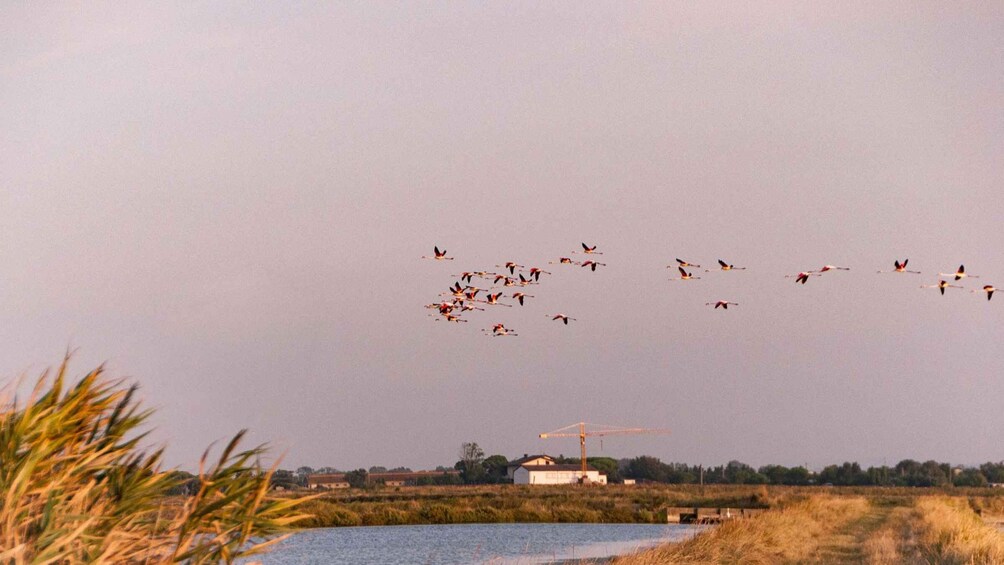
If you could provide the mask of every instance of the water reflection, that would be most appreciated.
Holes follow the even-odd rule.
[[[686,539],[701,530],[696,526],[624,524],[473,524],[469,525],[437,525],[331,528],[305,530],[284,541],[271,552],[258,558],[265,565],[322,564],[397,564],[456,565],[476,563],[489,563],[495,565],[534,565],[570,559],[599,558],[632,552],[661,543]]]

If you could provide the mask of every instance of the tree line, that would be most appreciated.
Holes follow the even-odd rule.
[[[989,462],[976,467],[954,467],[950,464],[931,460],[924,462],[906,459],[893,466],[874,466],[864,469],[856,462],[828,465],[817,473],[802,466],[790,467],[779,465],[767,465],[757,468],[738,461],[731,461],[725,465],[707,467],[675,463],[664,463],[655,457],[641,456],[631,459],[619,460],[622,477],[655,482],[679,484],[767,484],[776,485],[893,486],[931,487],[946,486],[984,487],[992,483],[1004,483],[1004,462]]]
[[[606,475],[609,483],[620,483],[625,479],[672,484],[755,484],[805,486],[813,485],[854,486],[905,486],[928,487],[947,486],[982,487],[994,483],[1004,484],[1004,462],[988,462],[976,467],[962,467],[931,460],[923,462],[905,458],[894,466],[875,466],[863,468],[856,462],[829,465],[817,472],[802,466],[789,467],[772,464],[757,468],[736,460],[717,466],[708,466],[663,462],[657,457],[643,455],[633,458],[587,457],[587,463]],[[417,481],[421,485],[472,484],[494,484],[510,482],[505,472],[510,459],[500,454],[488,456],[476,442],[464,442],[458,452],[459,458],[452,467],[438,466],[437,471],[457,470],[459,474],[422,477]],[[345,473],[347,482],[354,487],[372,486],[371,473],[412,472],[408,467],[388,468],[381,466],[344,471],[331,467],[312,468],[304,466],[294,470],[277,470],[272,477],[273,485],[288,488],[307,487],[307,476],[317,473]],[[558,456],[554,458],[557,464],[579,464],[581,459]]]

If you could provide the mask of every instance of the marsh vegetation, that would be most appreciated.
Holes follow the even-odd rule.
[[[280,534],[303,517],[296,509],[305,499],[276,499],[267,495],[271,471],[256,463],[266,449],[261,446],[246,449],[239,447],[245,432],[239,432],[213,458],[206,450],[192,495],[181,497],[168,495],[178,486],[178,475],[162,468],[162,450],[145,451],[141,445],[147,434],[141,428],[152,412],[142,409],[135,397],[136,389],[106,378],[99,367],[71,385],[66,361],[52,374],[42,374],[26,399],[19,399],[12,389],[0,408],[0,563],[16,565],[42,563],[218,563],[261,552],[280,539]]]

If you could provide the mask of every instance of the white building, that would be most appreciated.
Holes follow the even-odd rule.
[[[514,473],[521,465],[533,465],[537,466],[548,465],[554,465],[555,463],[554,459],[550,456],[546,455],[532,455],[524,454],[523,457],[512,461],[508,463],[506,473],[508,479],[513,480],[514,478]]]
[[[525,464],[518,467],[513,473],[514,484],[545,485],[574,484],[579,482],[581,475],[581,464],[556,464],[552,463],[544,465],[533,465]],[[607,484],[607,477],[591,466],[588,466],[586,479],[588,483],[599,484]]]

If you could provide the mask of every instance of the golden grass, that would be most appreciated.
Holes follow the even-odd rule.
[[[915,528],[917,552],[924,562],[944,564],[966,564],[987,565],[1004,563],[1004,534],[987,524],[971,510],[965,499],[944,497],[925,497],[918,500],[915,506]]]
[[[198,493],[182,500],[165,497],[175,482],[170,472],[160,471],[161,449],[148,454],[137,447],[146,434],[136,432],[151,413],[140,409],[134,399],[135,387],[123,388],[120,382],[106,381],[99,367],[72,386],[66,386],[67,360],[51,378],[42,374],[29,398],[23,404],[10,397],[0,405],[0,563],[11,565],[53,563],[204,563],[227,562],[263,551],[278,539],[267,539],[303,517],[294,511],[302,500],[276,500],[266,497],[272,472],[256,464],[264,448],[237,449],[245,432],[237,433],[214,463],[208,464],[208,449],[200,466]]]
[[[820,495],[786,504],[781,508],[767,512],[750,519],[731,521],[684,542],[667,545],[633,555],[619,558],[613,562],[619,565],[738,563],[753,565],[786,562],[812,562],[822,549],[821,542],[830,533],[845,526],[864,515],[870,504],[862,497],[836,497]]]
[[[685,542],[670,544],[637,554],[616,559],[614,563],[621,565],[720,563],[767,564],[794,563],[865,563],[871,565],[919,564],[960,565],[1004,565],[1004,534],[987,524],[971,509],[967,498],[942,496],[897,497],[838,497],[827,495],[794,498],[776,508],[752,519],[730,522]]]

